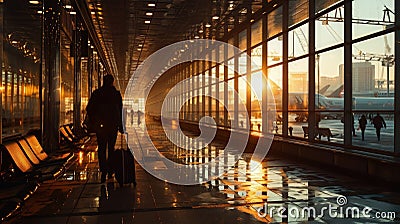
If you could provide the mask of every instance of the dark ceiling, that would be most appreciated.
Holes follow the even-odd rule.
[[[246,5],[254,9],[261,8],[262,1],[241,0],[239,1],[215,0],[155,0],[151,1],[135,0],[88,0],[89,8],[92,14],[93,23],[101,43],[105,49],[105,53],[113,71],[117,76],[117,87],[123,91],[128,83],[131,75],[140,64],[144,60],[151,54],[165,46],[176,42],[193,38],[196,36],[203,38],[215,38],[218,34],[222,22],[222,18],[227,16],[237,8],[242,8]],[[211,18],[216,15],[219,15],[220,20]],[[211,26],[204,26],[208,24]]]

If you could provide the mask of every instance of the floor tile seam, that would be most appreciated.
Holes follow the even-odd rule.
[[[256,211],[257,211],[257,207],[256,209],[254,205],[256,205],[251,203],[246,203],[247,205]],[[234,190],[234,193],[235,195],[240,197],[241,196],[237,193],[239,192],[237,192],[228,185],[228,189],[229,187],[233,192]],[[263,185],[255,181],[251,181],[254,183],[256,184],[254,185],[258,185],[263,186]],[[240,172],[243,176],[243,172],[242,173],[239,169],[238,172],[239,174]],[[268,221],[265,216],[264,219],[266,219]],[[244,174],[245,177],[247,175],[245,174]],[[219,176],[218,179],[220,179],[221,180]],[[287,203],[289,202],[284,202]]]
[[[86,188],[87,184],[89,180],[89,178],[87,178],[85,182],[83,188],[82,186],[81,192],[80,192],[78,197],[71,211],[71,214],[76,207],[77,207],[78,203],[80,200],[84,191]],[[69,223],[70,216],[68,216],[67,219],[66,223]]]

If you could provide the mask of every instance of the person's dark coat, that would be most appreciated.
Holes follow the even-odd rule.
[[[386,124],[382,116],[378,115],[374,117],[373,120],[374,127],[377,129],[380,129],[384,127],[386,128]]]
[[[96,132],[109,132],[118,130],[122,130],[122,98],[120,92],[116,90],[115,86],[103,86],[94,91],[88,103],[86,110],[90,119],[93,119],[93,124],[95,128]]]
[[[367,121],[366,117],[363,115],[359,120],[359,126],[361,130],[365,130],[366,129]]]

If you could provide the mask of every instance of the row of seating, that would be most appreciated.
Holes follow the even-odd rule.
[[[33,130],[24,136],[20,135],[10,136],[3,139],[3,144],[0,145],[0,222],[4,221],[17,212],[27,198],[35,192],[41,182],[61,176],[75,160],[74,151],[83,149],[85,144],[90,140],[90,136],[83,132],[80,135],[78,130],[74,130],[71,124],[69,125],[64,125],[60,127],[60,150],[48,154],[41,145],[37,137],[40,134],[40,130]]]
[[[66,169],[72,164],[75,158],[72,147],[66,147],[62,150],[47,154],[35,135],[31,134],[24,135],[26,136],[18,135],[3,139],[3,142],[0,146],[0,222],[4,221],[17,212],[27,198],[29,198],[37,189],[41,182],[61,176]]]
[[[71,124],[65,124],[67,125],[62,125],[60,128],[60,134],[61,140],[69,146],[75,147],[78,146],[78,147],[86,143],[90,140],[89,135],[83,132],[79,135],[80,134],[75,134],[73,130],[73,125]]]
[[[15,172],[14,178],[35,179],[41,181],[54,178],[60,175],[65,170],[67,162],[74,157],[73,152],[56,152],[49,156],[44,150],[35,135],[29,135],[20,137],[4,142],[1,147],[1,152],[5,157],[2,166],[6,166],[8,161],[8,166],[12,166],[12,171]],[[2,167],[2,170],[6,169],[10,167]]]

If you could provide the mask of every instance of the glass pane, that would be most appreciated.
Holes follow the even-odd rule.
[[[352,69],[353,111],[355,119],[354,127],[357,128],[357,119],[360,119],[364,114],[370,121],[365,128],[366,141],[362,141],[362,137],[358,134],[354,138],[353,144],[360,145],[366,147],[384,150],[393,151],[394,147],[393,129],[394,123],[393,117],[394,107],[394,65],[394,56],[391,52],[394,46],[394,32],[386,35],[380,36],[355,44],[353,49],[359,49],[360,54],[354,55],[353,60]],[[380,117],[374,119],[379,113]],[[380,121],[383,119],[385,122]]]
[[[214,119],[216,122],[217,123],[218,123],[217,116],[217,112],[216,114],[217,108],[217,103],[216,105],[217,100],[215,99],[217,96],[216,88],[217,84],[215,84],[211,86],[211,88],[212,96],[215,97],[211,99],[211,115]]]
[[[344,37],[344,25],[343,21],[344,17],[342,17],[341,10],[343,8],[338,8],[324,15],[317,19],[315,24],[316,26],[315,36],[316,40],[316,50],[318,50],[338,44],[343,43]],[[337,19],[330,19],[336,17],[341,17]]]
[[[242,76],[238,78],[238,91],[240,100],[243,105],[246,105],[247,93],[247,80],[246,82],[247,76]],[[239,123],[238,123],[240,128],[244,128],[247,126],[246,119],[245,120],[247,111],[239,111]],[[241,108],[240,106],[239,108]]]
[[[2,52],[0,52],[3,56],[2,66],[3,90],[3,97],[2,106],[3,110],[2,127],[3,137],[20,133],[25,133],[32,129],[40,129],[40,120],[39,81],[41,76],[40,65],[41,64],[40,57],[41,48],[42,14],[36,13],[42,9],[42,3],[31,5],[28,1],[18,0],[7,0],[2,2],[2,23],[3,29],[1,34],[4,38]]]
[[[211,84],[215,84],[217,79],[216,74],[216,67],[213,67],[211,70],[211,74],[213,83]]]
[[[316,119],[317,125],[321,128],[329,128],[332,135],[330,138],[321,138],[321,140],[328,140],[339,143],[343,143],[343,124],[342,122],[344,106],[343,91],[343,75],[340,71],[340,69],[343,65],[344,61],[344,48],[340,48],[326,52],[325,52],[316,56],[316,76],[315,78],[316,82],[315,89],[316,87],[315,105],[317,113],[316,114]]]
[[[73,62],[74,62],[72,57],[70,57],[70,44],[71,42],[68,37],[64,32],[61,32],[62,45],[61,46],[61,96],[62,100],[60,106],[60,124],[68,124],[73,122],[73,86],[74,88],[73,79],[73,70],[74,66]]]
[[[251,46],[255,46],[256,45],[262,41],[262,20],[258,20],[258,21],[254,23],[251,27]]]
[[[355,0],[352,2],[353,6],[353,39],[357,38],[373,33],[380,31],[384,29],[389,26],[394,26],[394,14],[391,12],[394,12],[394,0],[378,0],[380,1],[372,0]]]
[[[300,125],[304,126],[308,126],[308,112],[307,114],[308,106],[308,58],[303,59],[299,60],[289,63],[289,70],[288,77],[289,93],[288,100],[289,106],[288,110],[293,113],[289,113],[289,122],[296,122]]]
[[[228,79],[230,79],[234,77],[235,72],[234,68],[235,70],[234,63],[234,59],[232,59],[228,61]],[[221,67],[220,68],[221,70]]]
[[[389,34],[370,39],[353,45],[353,50],[359,51],[353,57],[353,97],[360,96],[379,97],[384,96],[389,97],[393,97],[394,93],[394,54],[391,53],[394,46],[394,33]]]
[[[267,64],[268,66],[276,64],[282,62],[283,49],[283,45],[282,36],[278,36],[280,37],[275,38],[267,43],[268,47]]]
[[[219,81],[224,81],[225,80],[224,71],[224,66],[225,65],[221,64],[219,66],[219,72],[218,77]]]
[[[343,71],[342,73],[344,58],[343,59],[344,52],[344,48],[340,48],[334,50],[323,53],[316,56],[316,97],[316,109],[322,110],[337,111],[337,110],[342,111],[343,109],[343,90],[344,82]]]
[[[239,67],[238,69],[239,75],[243,75],[247,73],[247,55],[248,54],[244,53],[239,56]]]
[[[354,115],[354,130],[355,136],[353,136],[353,145],[393,152],[394,150],[394,113],[386,112],[368,111],[363,112],[356,112]]]
[[[253,73],[251,77],[251,86],[252,84],[251,93],[251,116],[250,120],[252,129],[254,130],[261,131],[262,129],[261,104],[262,106],[262,73],[263,72],[260,71]]]
[[[230,127],[232,127],[233,122],[234,118],[234,79],[230,79],[228,82],[228,94],[227,92],[228,99],[228,103],[227,107],[228,111],[228,122],[227,126]]]
[[[309,43],[308,36],[308,24],[305,24],[289,32],[289,57],[292,58],[298,57],[306,54],[309,52],[308,41]]]
[[[282,66],[277,66],[272,68],[268,69],[268,79],[269,85],[274,96],[275,100],[277,115],[277,121],[276,127],[277,127],[275,132],[281,134],[282,132],[282,81]]]
[[[224,104],[224,97],[225,99],[224,92],[224,82],[220,82],[219,85],[219,98],[218,96],[219,104],[219,120],[218,124],[220,125],[224,125],[224,109],[225,111]]]
[[[238,44],[239,49],[243,51],[247,49],[247,30],[245,30],[239,33],[239,46]]]
[[[251,71],[254,71],[262,69],[262,45],[260,45],[253,49],[252,48],[251,55]]]

